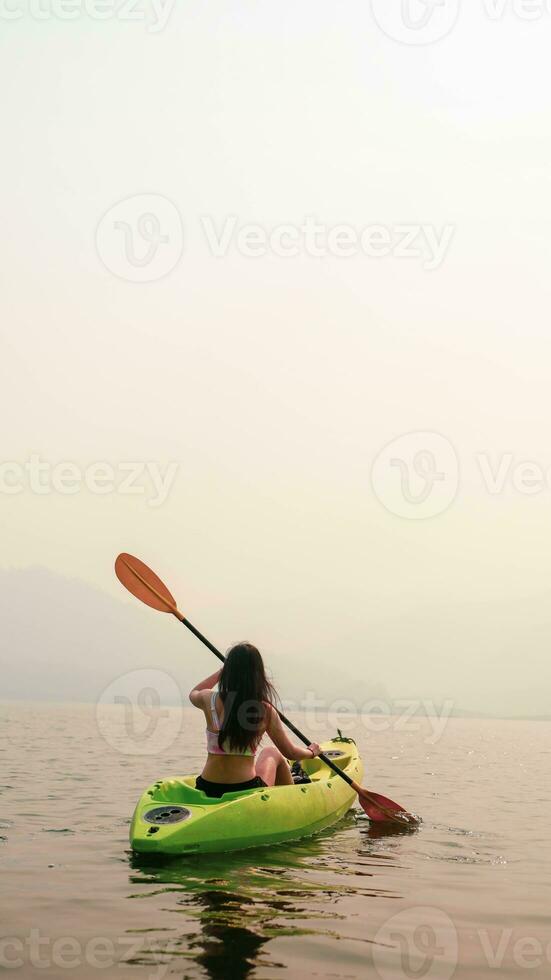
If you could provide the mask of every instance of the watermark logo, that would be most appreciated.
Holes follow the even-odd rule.
[[[122,675],[108,685],[101,695],[96,706],[96,720],[99,732],[110,747],[125,755],[157,755],[171,747],[179,735],[182,722],[180,690],[175,680],[166,672],[153,669],[139,669]],[[178,707],[167,707],[168,703]]]
[[[255,222],[243,222],[236,214],[218,218],[211,215],[201,215],[197,229],[202,243],[212,258],[219,260],[234,256],[253,261],[273,258],[287,260],[304,259],[321,260],[325,259],[406,260],[417,263],[426,272],[439,270],[449,255],[457,227],[449,223],[439,226],[429,223],[370,224],[358,225],[350,223],[328,224],[309,214],[296,223],[276,224],[269,226]],[[181,216],[175,206],[165,198],[153,195],[139,195],[120,202],[108,210],[99,223],[96,233],[98,255],[106,268],[119,278],[139,283],[160,279],[175,267],[183,253],[183,236]]]
[[[451,980],[458,963],[459,952],[457,931],[450,917],[441,910],[430,907],[419,907],[401,911],[389,919],[378,929],[373,941],[373,963],[381,980],[394,980],[398,977],[427,980]]]
[[[459,487],[459,467],[457,455],[449,440],[437,433],[420,431],[402,435],[386,445],[377,456],[373,464],[371,476],[373,489],[378,499],[391,513],[404,518],[417,520],[431,518],[445,511],[454,501]]]
[[[424,45],[436,42],[449,34],[456,24],[459,14],[460,4],[459,0],[371,0],[372,11],[377,24],[389,38],[408,45]]]
[[[174,204],[163,195],[143,194],[129,197],[110,208],[99,222],[96,232],[96,245],[99,256],[107,269],[119,278],[136,283],[145,283],[161,279],[174,269],[181,257],[183,250],[183,227],[180,213]]]

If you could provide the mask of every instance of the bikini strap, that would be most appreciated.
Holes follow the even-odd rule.
[[[213,690],[211,697],[211,703],[210,705],[213,722],[213,726],[218,732],[220,729],[220,723],[218,715],[216,708],[216,699],[218,694],[218,690]]]

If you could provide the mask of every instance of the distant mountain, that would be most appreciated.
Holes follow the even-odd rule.
[[[411,698],[435,697],[436,703],[452,699],[452,713],[459,717],[550,718],[549,693],[551,682],[551,603],[547,594],[500,599],[482,599],[478,602],[451,602],[420,605],[404,614],[380,619],[369,627],[370,660],[381,659],[380,675],[395,697],[406,690]]]
[[[95,701],[113,680],[126,672],[145,668],[167,672],[182,690],[185,704],[190,686],[218,667],[215,658],[171,617],[155,613],[121,591],[120,601],[76,578],[68,578],[42,567],[0,570],[0,613],[3,637],[0,661],[2,676],[0,699]],[[344,658],[335,674],[332,651],[310,650],[310,662],[293,650],[282,654],[268,668],[274,668],[281,693],[296,712],[304,709],[310,695],[330,703],[340,699],[361,703],[369,699],[389,700],[388,689],[375,677],[367,676],[366,668],[356,675],[353,665]],[[271,649],[293,644],[291,626],[290,637],[269,637]],[[226,617],[226,612],[212,609],[207,617],[216,623]],[[167,703],[174,703],[174,692],[169,683],[166,689]]]
[[[198,620],[216,644],[222,634],[230,641],[244,638],[242,631],[261,644],[282,696],[299,713],[312,696],[338,710],[339,699],[365,711],[378,700],[393,709],[400,701],[419,699],[424,714],[441,713],[443,703],[455,717],[550,718],[549,695],[551,684],[551,607],[547,595],[488,601],[415,606],[399,615],[378,611],[377,618],[367,609],[355,609],[349,625],[313,594],[284,605],[255,602],[237,611],[218,598],[205,597]],[[65,577],[42,567],[0,570],[0,620],[2,628],[0,699],[97,701],[106,687],[122,674],[143,668],[164,672],[168,678],[163,695],[168,703],[177,703],[181,693],[185,704],[190,686],[217,667],[214,658],[171,617],[156,614],[122,591],[120,600],[80,580]]]
[[[107,685],[119,675],[140,668],[151,668],[167,671],[181,685],[186,695],[198,672],[196,642],[175,625],[172,631],[164,616],[156,615],[133,599],[119,601],[79,580],[66,578],[40,566],[21,570],[0,570],[0,620],[2,624],[1,672],[0,699],[27,699],[95,701]]]

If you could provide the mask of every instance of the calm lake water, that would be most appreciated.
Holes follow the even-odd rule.
[[[169,709],[158,746],[146,741],[147,755],[137,755],[125,736],[124,707],[111,707],[98,717],[94,706],[8,704],[0,707],[0,874],[2,899],[0,965],[14,977],[151,978],[360,978],[416,978],[547,977],[551,974],[551,808],[551,723],[450,720],[438,738],[427,719],[404,731],[402,722],[387,724],[382,732],[370,732],[361,718],[340,725],[357,740],[369,772],[363,784],[391,796],[422,815],[424,822],[417,832],[376,833],[361,811],[354,810],[332,830],[301,842],[223,855],[148,861],[129,852],[128,829],[133,808],[144,787],[160,776],[196,772],[203,759],[203,737],[199,713]],[[308,720],[296,718],[308,732]]]

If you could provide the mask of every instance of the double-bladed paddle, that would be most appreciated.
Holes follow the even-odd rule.
[[[121,583],[136,597],[149,606],[159,611],[171,613],[191,631],[220,661],[225,662],[225,657],[193,625],[178,609],[174,598],[165,585],[153,571],[140,560],[126,553],[121,553],[115,561],[115,572]],[[417,826],[419,820],[399,805],[386,797],[363,788],[356,783],[325,754],[320,752],[319,758],[337,775],[351,786],[357,794],[361,805],[370,820],[378,822],[390,822],[407,827]],[[301,732],[279,711],[280,720],[306,745],[310,745],[310,740]]]

